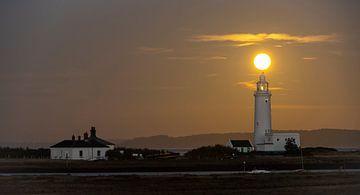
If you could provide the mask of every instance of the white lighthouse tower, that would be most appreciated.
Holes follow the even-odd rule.
[[[271,136],[272,132],[271,119],[271,93],[269,90],[269,84],[266,80],[264,73],[259,75],[259,79],[256,84],[257,88],[254,94],[255,98],[255,103],[254,126],[254,133],[255,151],[265,151],[270,150],[269,145],[271,148],[272,142]]]
[[[260,74],[259,79],[256,84],[256,90],[254,94],[255,98],[254,128],[254,143],[256,151],[263,151],[270,152],[285,151],[285,147],[286,143],[290,141],[299,146],[300,146],[300,137],[299,133],[272,133],[271,110],[271,93],[269,90],[269,84],[266,79],[264,72]],[[262,71],[266,70],[270,66],[271,62],[270,57],[266,54],[259,54],[255,57],[254,62],[256,68]]]

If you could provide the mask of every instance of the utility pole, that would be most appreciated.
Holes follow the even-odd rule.
[[[300,145],[300,150],[301,160],[302,170],[304,170],[304,164],[302,151],[302,147]]]

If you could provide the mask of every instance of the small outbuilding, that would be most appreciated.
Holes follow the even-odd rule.
[[[250,142],[248,141],[250,140],[234,140],[230,139],[225,145],[225,146],[233,148],[237,150],[242,153],[248,153],[254,150],[253,149],[253,148]]]
[[[110,142],[97,137],[96,135],[96,131],[95,127],[91,127],[90,137],[86,131],[82,140],[80,135],[76,140],[74,134],[71,140],[64,140],[50,147],[51,159],[57,159],[80,160],[97,160],[106,159],[106,152],[109,150],[113,150],[115,146],[114,144]]]

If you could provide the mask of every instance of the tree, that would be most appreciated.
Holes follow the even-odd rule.
[[[295,142],[295,139],[293,138],[287,138],[286,143],[284,147],[285,149],[287,154],[298,154],[300,150],[299,149],[299,148]]]

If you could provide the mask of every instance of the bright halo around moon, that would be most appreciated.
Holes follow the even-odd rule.
[[[259,55],[258,53],[254,59],[254,64],[257,69],[261,70],[265,70],[270,67],[271,63],[271,59],[268,55],[264,53],[260,53]]]

